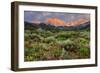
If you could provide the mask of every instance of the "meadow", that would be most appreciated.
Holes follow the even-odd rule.
[[[24,32],[24,61],[38,61],[53,60],[57,60],[78,59],[83,59],[90,58],[90,29],[88,28],[80,30],[72,30],[68,31],[66,30],[48,29],[35,28],[31,28],[29,29],[25,29]]]

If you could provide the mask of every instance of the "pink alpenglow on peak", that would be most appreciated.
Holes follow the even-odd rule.
[[[60,19],[56,18],[48,18],[47,20],[46,18],[46,23],[51,24],[55,26],[75,26],[83,24],[87,22],[88,22],[90,21],[82,18],[77,20],[76,20],[68,22],[66,22]]]
[[[49,24],[53,24],[55,26],[66,26],[64,21],[60,19],[56,18],[49,18],[45,21]]]
[[[83,19],[79,19],[74,21],[68,22],[67,21],[66,26],[75,26],[83,24],[87,22],[89,22],[89,20]]]

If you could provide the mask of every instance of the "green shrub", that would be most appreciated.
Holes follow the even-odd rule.
[[[86,56],[86,57],[90,56],[90,49],[86,48],[81,48],[80,47],[79,52],[83,57]]]
[[[49,37],[44,39],[45,43],[49,43],[56,42],[56,39],[53,37]]]

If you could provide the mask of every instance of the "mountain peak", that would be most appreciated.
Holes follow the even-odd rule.
[[[56,26],[65,26],[65,22],[63,20],[56,18],[49,18],[45,20],[47,21],[46,22],[49,24],[52,24]]]
[[[60,19],[56,18],[48,18],[47,20],[46,18],[46,23],[49,24],[53,24],[55,26],[75,26],[83,24],[89,21],[90,20],[83,19],[83,18],[76,20],[68,22],[66,22]]]
[[[79,19],[77,20],[76,20],[69,22],[66,23],[66,26],[75,26],[83,24],[87,22],[89,22],[89,20],[83,19]]]

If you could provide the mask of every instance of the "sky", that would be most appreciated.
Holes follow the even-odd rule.
[[[90,14],[78,13],[71,13],[57,12],[51,12],[37,11],[24,11],[24,21],[31,22],[45,22],[46,19],[51,18],[57,18],[66,22],[68,22],[76,20],[83,18],[83,19],[90,20]]]

